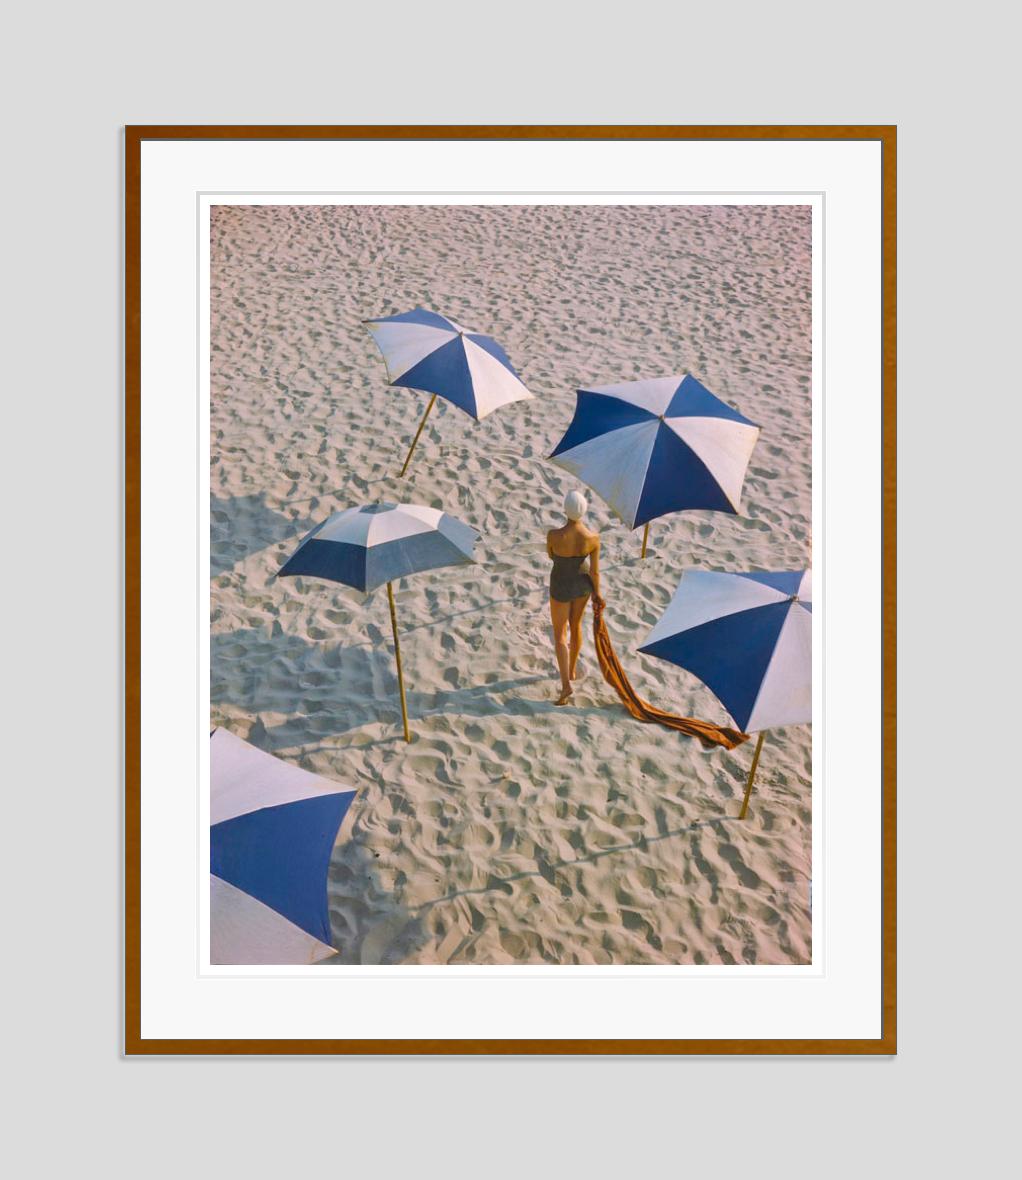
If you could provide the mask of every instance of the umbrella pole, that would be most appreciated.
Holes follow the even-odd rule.
[[[740,820],[744,820],[747,815],[748,807],[759,759],[765,736],[765,731],[761,731],[755,749],[753,759],[748,778],[745,793],[741,810],[738,817]]]
[[[403,674],[401,658],[395,606],[391,582],[387,582],[387,590],[392,626],[399,687],[404,735],[405,742],[410,741]]]
[[[641,558],[645,560],[647,549],[647,545],[649,533],[649,522],[647,522],[644,529],[641,554]]]
[[[437,398],[437,394],[433,393],[414,437],[399,477],[404,477],[413,453],[423,429],[427,418]]]

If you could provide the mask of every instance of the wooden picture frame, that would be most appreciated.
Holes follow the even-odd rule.
[[[896,1050],[896,350],[896,128],[886,126],[215,126],[128,126],[125,131],[126,514],[125,519],[126,769],[125,802],[125,1005],[124,1049],[127,1054],[371,1054],[375,1055],[676,1054],[893,1054]],[[142,490],[142,147],[145,142],[172,140],[229,141],[429,141],[572,141],[802,141],[875,142],[882,151],[882,407],[882,715],[861,722],[882,728],[882,905],[876,935],[881,944],[882,978],[877,1002],[882,1011],[882,1035],[866,1039],[403,1039],[156,1038],[143,1036],[141,803],[142,799]]]

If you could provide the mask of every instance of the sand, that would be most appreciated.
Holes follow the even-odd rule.
[[[329,866],[329,899],[336,964],[793,964],[811,960],[811,730],[803,725],[768,734],[748,820],[735,820],[753,750],[704,752],[696,740],[630,719],[598,672],[588,633],[574,704],[555,708],[558,683],[550,639],[544,537],[575,479],[545,459],[571,419],[576,386],[689,371],[763,427],[746,479],[742,516],[685,512],[653,522],[648,560],[639,561],[641,531],[630,533],[594,495],[588,521],[603,534],[603,587],[611,636],[637,691],[663,709],[728,723],[714,694],[687,672],[634,651],[666,606],[684,569],[792,569],[811,564],[810,211],[807,207],[219,207],[212,221],[211,720],[287,761],[359,789]],[[395,587],[413,742],[403,742],[385,590],[365,598],[339,585],[272,577],[307,529],[341,506],[399,499],[440,507],[480,530],[479,564],[418,574]],[[408,309],[421,302],[499,340],[537,399],[504,407],[480,423],[439,399],[405,480],[396,477],[427,396],[387,386],[383,361],[360,320]]]

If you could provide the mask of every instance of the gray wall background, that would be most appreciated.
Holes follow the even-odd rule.
[[[1016,527],[1011,424],[1017,398],[1017,143],[1006,110],[1014,70],[1001,6],[824,5],[799,3],[674,6],[652,3],[387,4],[180,3],[21,6],[6,15],[3,311],[4,698],[5,1062],[14,1079],[7,1104],[19,1174],[51,1176],[95,1166],[107,1175],[339,1173],[567,1174],[894,1175],[899,1170],[988,1174],[1006,1154],[1017,927],[1015,677]],[[900,1054],[896,1059],[122,1060],[120,1046],[122,379],[122,124],[151,122],[898,123],[900,140]]]

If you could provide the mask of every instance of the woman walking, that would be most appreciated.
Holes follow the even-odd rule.
[[[555,704],[566,705],[573,694],[572,681],[577,678],[577,665],[582,642],[582,620],[588,600],[592,594],[599,600],[599,535],[581,522],[588,507],[585,497],[579,491],[570,491],[564,500],[564,511],[567,518],[565,525],[547,532],[547,550],[553,564],[550,580],[550,605],[555,653],[561,681],[561,691]],[[588,571],[583,567],[588,559]]]

